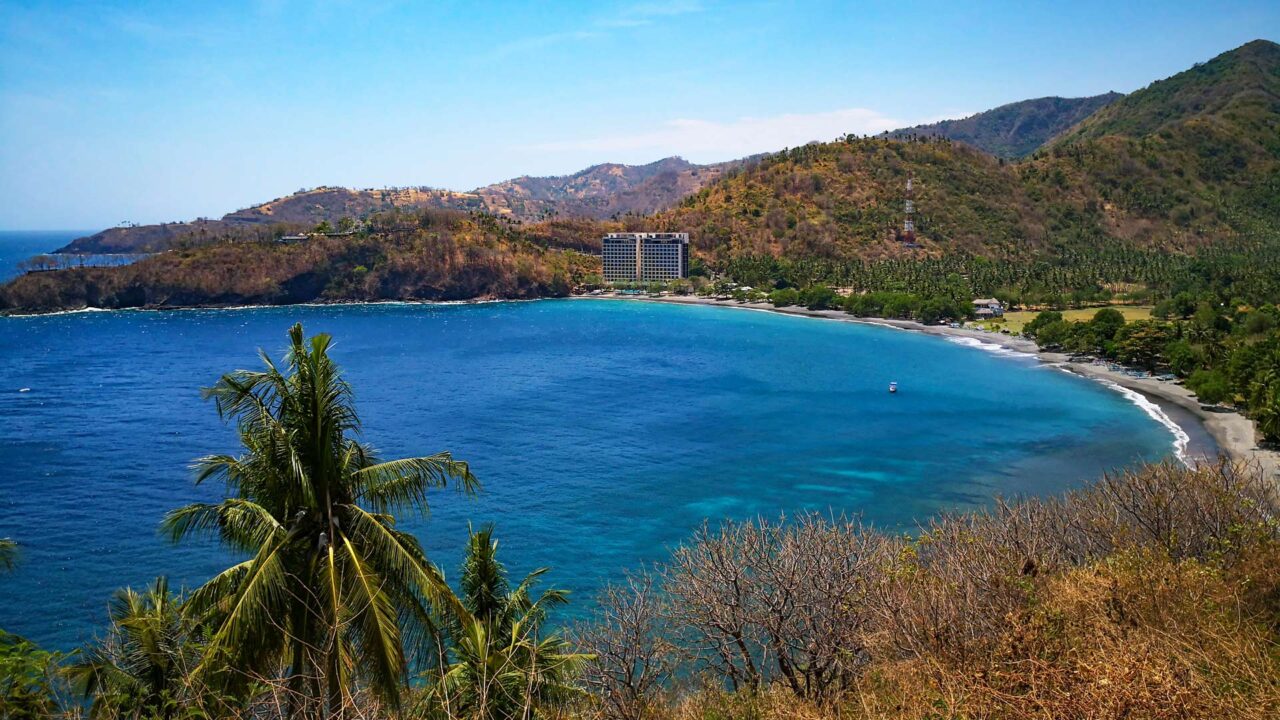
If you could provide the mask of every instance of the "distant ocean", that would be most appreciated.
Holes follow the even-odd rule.
[[[234,433],[198,395],[224,371],[258,367],[257,347],[279,356],[290,323],[335,335],[334,355],[348,370],[369,439],[389,458],[448,449],[471,463],[485,490],[475,501],[445,491],[434,495],[431,519],[402,518],[451,577],[455,574],[468,523],[496,522],[502,555],[515,574],[550,565],[547,582],[573,590],[571,613],[582,613],[604,581],[664,556],[702,522],[810,510],[856,513],[884,528],[905,529],[941,510],[984,507],[996,496],[1057,493],[1123,465],[1171,456],[1175,437],[1129,397],[1020,355],[986,352],[934,337],[877,327],[723,309],[598,300],[560,300],[439,306],[397,304],[225,310],[87,312],[0,320],[0,536],[14,537],[26,548],[18,571],[0,579],[0,626],[57,648],[71,649],[101,627],[109,594],[123,584],[143,585],[159,573],[192,588],[233,560],[214,544],[171,545],[156,534],[162,514],[185,503],[219,499],[224,488],[192,485],[189,465],[196,456],[237,450]]]
[[[19,274],[18,264],[35,255],[51,252],[66,245],[73,240],[92,233],[92,231],[0,231],[0,283]]]
[[[19,263],[36,255],[47,254],[65,246],[75,239],[89,235],[96,231],[74,231],[52,230],[50,231],[0,231],[0,282],[6,281],[20,274]],[[60,257],[68,262],[99,265],[111,265],[128,264],[140,256],[110,255],[64,255]]]

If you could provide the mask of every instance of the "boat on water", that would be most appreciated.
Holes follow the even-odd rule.
[[[897,393],[898,385],[896,381],[891,381],[889,385],[889,393]]]

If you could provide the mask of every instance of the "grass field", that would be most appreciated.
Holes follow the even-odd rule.
[[[1015,311],[1006,313],[1002,321],[985,321],[970,324],[986,329],[996,331],[1007,329],[1012,333],[1016,334],[1021,332],[1023,327],[1037,315],[1040,311]],[[1124,306],[1116,305],[1111,307],[1121,312],[1127,321],[1143,320],[1151,318],[1152,306]],[[1099,307],[1061,310],[1064,320],[1069,321],[1089,321],[1100,308]]]

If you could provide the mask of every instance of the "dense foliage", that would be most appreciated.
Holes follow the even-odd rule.
[[[916,260],[836,261],[806,258],[792,259],[759,254],[732,259],[722,266],[725,274],[742,283],[758,287],[807,287],[817,283],[869,291],[893,291],[959,298],[995,296],[1012,305],[1045,305],[1063,307],[1075,304],[1118,299],[1170,298],[1182,292],[1213,293],[1227,299],[1258,304],[1280,298],[1280,238],[1273,241],[1260,240],[1207,247],[1190,254],[1148,251],[1122,245],[1064,250],[1058,257],[1035,260],[997,260],[961,255]]]

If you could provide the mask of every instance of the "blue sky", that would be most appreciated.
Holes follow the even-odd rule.
[[[867,2],[718,2],[714,0],[656,0],[636,3],[328,2],[0,2],[0,229],[101,228],[123,221],[156,222],[219,215],[305,187],[415,185],[467,189],[523,174],[564,174],[601,161],[646,162],[677,153],[695,161],[717,161],[852,132],[864,133],[969,113],[1032,97],[1132,91],[1255,38],[1280,39],[1280,3],[1081,2],[1061,3]]]

